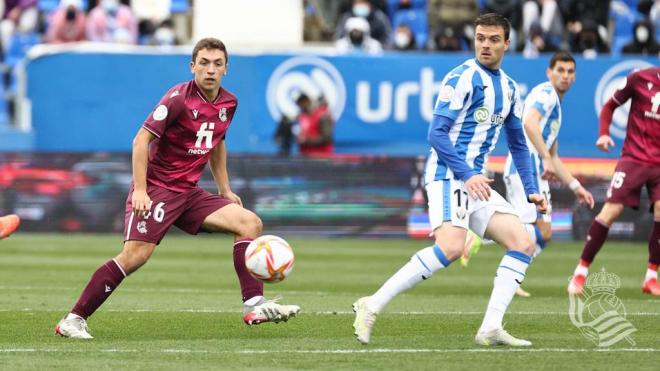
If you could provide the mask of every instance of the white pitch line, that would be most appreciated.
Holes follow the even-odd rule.
[[[102,353],[139,353],[178,354],[244,354],[248,355],[269,354],[351,354],[414,353],[508,353],[512,352],[527,353],[653,353],[660,352],[659,348],[602,348],[584,349],[562,348],[480,348],[458,349],[438,349],[426,348],[416,349],[412,348],[394,349],[385,348],[363,349],[333,349],[269,350],[210,350],[186,349],[89,349],[21,348],[0,348],[0,353],[91,353],[95,352]]]
[[[239,313],[241,310],[228,309],[206,308],[159,309],[140,308],[136,309],[102,309],[101,312],[126,313],[221,313]],[[385,315],[483,315],[485,312],[477,311],[387,311],[382,314]],[[551,315],[567,316],[569,312],[553,311],[511,311],[506,314],[521,315],[530,315],[534,316]],[[66,312],[69,308],[55,309],[43,309],[29,308],[13,309],[1,308],[0,313],[5,312]],[[353,315],[354,311],[305,311],[303,307],[301,314],[322,315]],[[660,312],[628,312],[626,316],[660,316]]]

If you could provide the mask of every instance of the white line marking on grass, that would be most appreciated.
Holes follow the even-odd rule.
[[[393,349],[385,348],[363,349],[330,349],[274,350],[211,350],[187,349],[86,349],[22,348],[0,348],[0,353],[95,353],[147,353],[170,354],[246,354],[250,355],[257,354],[343,354],[396,353],[507,353],[511,352],[528,353],[651,353],[660,352],[658,348],[598,348],[584,349],[562,348],[479,348],[457,349],[433,349],[429,348],[413,349]]]
[[[237,309],[200,308],[162,309],[138,308],[136,309],[103,309],[102,312],[125,313],[238,313],[241,311]],[[483,315],[485,312],[475,311],[387,311],[382,314],[385,315]],[[561,316],[568,315],[568,312],[554,311],[511,311],[506,314],[540,316],[549,315],[557,315]],[[29,308],[13,309],[1,308],[0,312],[65,312],[69,309],[43,309]],[[304,307],[301,313],[313,315],[353,315],[354,311],[305,311]],[[627,312],[626,316],[660,316],[660,312]]]

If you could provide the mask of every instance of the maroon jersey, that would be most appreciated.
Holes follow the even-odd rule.
[[[147,182],[176,192],[182,192],[195,187],[200,177],[213,149],[224,139],[237,107],[237,98],[222,87],[215,101],[210,102],[206,99],[193,80],[174,86],[165,94],[149,117],[144,122],[143,127],[158,138],[150,144],[147,174]]]
[[[630,97],[632,100],[628,119],[626,136],[622,151],[622,158],[629,159],[660,166],[660,67],[653,67],[634,72],[627,77],[625,86],[615,92],[612,98],[619,105],[624,104]]]

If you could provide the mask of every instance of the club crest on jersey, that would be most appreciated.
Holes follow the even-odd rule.
[[[228,108],[224,107],[220,109],[219,112],[218,116],[221,122],[226,122],[227,120],[227,109]]]

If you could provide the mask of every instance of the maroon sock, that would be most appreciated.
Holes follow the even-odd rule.
[[[123,271],[116,261],[113,258],[98,268],[83,291],[71,312],[86,319],[94,313],[104,302],[124,279],[125,275]]]
[[[599,251],[603,245],[607,237],[609,230],[609,226],[604,225],[603,223],[596,219],[592,223],[588,231],[586,240],[582,254],[581,259],[585,261],[590,263],[594,260],[596,255]]]
[[[252,276],[248,271],[245,265],[245,252],[251,240],[244,240],[235,241],[233,252],[234,265],[239,281],[242,295],[242,299],[244,302],[249,299],[256,296],[263,296],[263,283]]]
[[[648,248],[649,250],[649,263],[657,265],[660,264],[660,221],[654,221],[653,228],[650,235]]]

